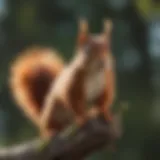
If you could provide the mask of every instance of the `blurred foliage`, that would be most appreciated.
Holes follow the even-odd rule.
[[[76,40],[77,26],[78,17],[87,17],[92,32],[100,32],[102,28],[102,20],[105,18],[112,18],[114,24],[113,41],[113,53],[116,58],[117,84],[117,99],[115,105],[117,108],[120,101],[127,101],[130,107],[128,113],[124,118],[124,124],[125,132],[123,138],[117,143],[117,151],[114,153],[108,153],[106,149],[93,155],[91,159],[116,159],[143,160],[154,159],[151,154],[156,152],[156,156],[160,158],[160,156],[154,149],[156,145],[156,149],[160,147],[160,134],[156,134],[160,128],[152,124],[150,112],[151,113],[154,97],[155,99],[154,90],[151,81],[153,73],[152,66],[154,62],[151,59],[147,49],[147,21],[152,13],[150,7],[149,9],[151,0],[135,1],[126,1],[127,4],[121,9],[116,8],[116,1],[102,0],[44,0],[13,0],[9,0],[5,7],[8,11],[8,15],[0,22],[0,34],[3,33],[3,36],[0,40],[0,47],[1,51],[0,58],[0,69],[1,73],[0,78],[0,92],[1,96],[0,105],[0,109],[3,109],[6,113],[8,118],[7,133],[7,141],[9,144],[25,140],[31,137],[38,135],[37,131],[34,127],[16,107],[10,96],[7,82],[8,70],[11,61],[20,51],[29,46],[35,44],[50,46],[54,47],[59,50],[62,55],[68,60],[74,52],[74,48]],[[148,19],[144,18],[141,13],[146,13]],[[159,10],[157,8],[155,12],[159,14]],[[125,1],[123,1],[118,4],[125,3]],[[146,158],[150,156],[152,158]]]

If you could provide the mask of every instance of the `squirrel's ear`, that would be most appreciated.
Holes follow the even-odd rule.
[[[88,23],[86,19],[79,19],[78,30],[78,45],[82,45],[87,42],[88,38]]]
[[[111,20],[106,20],[105,18],[104,22],[103,26],[104,25],[103,31],[103,35],[106,37],[108,37],[111,33],[113,28],[113,24]]]

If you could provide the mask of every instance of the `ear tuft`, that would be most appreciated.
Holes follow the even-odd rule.
[[[109,19],[105,19],[104,22],[104,31],[103,31],[106,36],[107,33],[107,35],[111,33],[113,28],[113,24],[111,20]]]
[[[80,18],[79,21],[79,32],[82,33],[87,33],[88,31],[88,23],[86,19],[82,18]]]
[[[83,45],[85,42],[86,44],[86,42],[88,39],[88,23],[86,19],[82,18],[80,18],[79,21],[79,26],[78,24],[79,29],[78,33],[79,31],[78,36],[78,45]]]

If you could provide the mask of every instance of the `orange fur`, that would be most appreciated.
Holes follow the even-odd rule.
[[[60,131],[66,125],[71,122],[71,118],[75,117],[75,121],[80,125],[83,125],[86,121],[88,115],[95,113],[102,114],[106,120],[111,120],[110,107],[113,102],[115,93],[115,81],[113,56],[112,56],[110,48],[110,32],[106,30],[104,31],[108,34],[97,35],[87,34],[87,26],[86,23],[83,27],[83,31],[79,34],[75,57],[70,63],[69,65],[64,68],[62,58],[58,57],[56,52],[45,48],[34,48],[26,51],[19,57],[14,62],[11,67],[10,87],[15,100],[19,106],[33,122],[37,125],[40,130],[41,134],[44,138],[49,137],[54,135],[56,131]],[[89,112],[87,116],[86,110],[88,102],[92,102],[96,109],[96,112]]]
[[[78,42],[74,59],[70,63],[63,71],[56,80],[49,93],[46,99],[42,116],[41,123],[42,131],[48,129],[48,122],[56,112],[59,104],[63,109],[68,110],[74,114],[75,120],[79,125],[83,125],[86,121],[88,116],[86,110],[87,106],[87,102],[90,101],[97,107],[96,112],[90,112],[89,115],[92,114],[99,113],[103,115],[106,120],[111,120],[110,107],[113,103],[115,91],[115,85],[114,66],[113,57],[111,53],[109,43],[109,39],[107,39],[102,35],[97,35],[95,36],[86,34],[85,35],[83,31],[82,36],[80,33]],[[100,84],[102,81],[102,85],[96,83],[96,79],[100,75]],[[91,89],[95,89],[92,93],[87,91]],[[56,130],[52,130],[51,133],[56,132]],[[94,81],[93,85],[90,86]],[[107,65],[107,67],[104,66]],[[101,86],[101,88],[98,87]]]
[[[44,107],[42,112],[41,123],[41,129],[43,133],[48,127],[49,129],[49,123],[47,122],[51,120],[49,119],[54,119],[55,124],[54,125],[54,131],[53,129],[49,130],[49,134],[53,135],[58,130],[55,125],[57,124],[66,122],[66,125],[68,125],[68,120],[72,119],[72,121],[74,116],[76,121],[76,122],[81,125],[85,120],[85,109],[84,104],[85,100],[84,87],[84,75],[83,65],[81,64],[81,60],[76,55],[75,59],[73,59],[69,65],[64,68],[64,69],[55,81],[46,99]],[[57,111],[60,107],[63,111],[63,113],[69,112],[63,116],[61,111],[61,119],[64,118],[63,122],[59,120],[52,115],[56,115]],[[82,62],[83,64],[83,59]]]
[[[112,120],[111,109],[111,107],[114,101],[115,97],[115,86],[116,84],[115,79],[116,81],[115,72],[115,61],[112,54],[111,47],[111,34],[113,26],[111,20],[104,20],[104,29],[102,34],[96,35],[88,34],[88,30],[87,21],[82,21],[80,26],[82,29],[81,33],[79,36],[78,45],[81,50],[81,54],[86,52],[88,49],[85,51],[87,44],[89,48],[90,45],[90,54],[95,55],[91,57],[90,58],[91,64],[98,56],[102,57],[97,60],[107,65],[104,70],[103,66],[98,72],[96,68],[94,69],[89,63],[89,61],[85,67],[88,68],[88,74],[87,72],[89,78],[86,80],[88,81],[86,85],[88,91],[91,87],[94,88],[89,94],[93,95],[88,97],[91,97],[86,101],[91,101],[93,105],[89,113],[90,115],[88,116],[96,116],[91,114],[99,114],[103,115],[106,120],[108,121]],[[96,82],[97,77],[99,77],[98,83],[93,83],[94,81]],[[99,63],[100,62],[95,62],[94,66],[95,65]],[[106,83],[102,85],[101,85],[104,81]],[[100,74],[102,74],[105,76],[100,76]],[[99,81],[100,84],[98,84]],[[98,86],[100,85],[101,87]],[[103,85],[103,90],[102,88]]]
[[[63,68],[63,61],[61,57],[59,56],[57,52],[51,49],[40,47],[34,47],[29,49],[28,49],[20,54],[14,61],[11,65],[10,76],[9,81],[9,85],[11,89],[11,94],[12,94],[15,101],[21,109],[32,122],[39,128],[40,128],[40,119],[44,101],[51,85],[62,70]],[[52,121],[48,122],[51,126]]]
[[[109,52],[108,59],[111,63],[111,68],[106,70],[104,74],[105,74],[106,82],[106,84],[104,90],[100,95],[101,96],[98,96],[95,102],[96,106],[99,111],[100,114],[105,116],[104,117],[105,119],[110,121],[111,119],[112,121],[111,111],[111,107],[114,101],[115,97],[115,78],[116,80],[115,73],[115,64],[113,56]],[[100,107],[100,111],[99,109]]]

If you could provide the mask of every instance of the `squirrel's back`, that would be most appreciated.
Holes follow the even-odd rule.
[[[16,60],[12,63],[10,76],[9,83],[11,90],[11,92],[16,103],[24,110],[24,108],[29,108],[33,110],[33,111],[40,112],[43,106],[44,101],[47,94],[49,90],[51,84],[63,68],[63,61],[56,51],[47,48],[39,47],[35,47],[28,49],[20,54],[20,56],[16,58]]]

